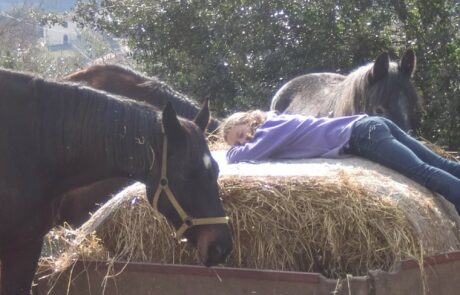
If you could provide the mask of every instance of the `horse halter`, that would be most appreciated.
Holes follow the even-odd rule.
[[[167,138],[164,134],[163,141],[162,164],[161,170],[161,174],[159,184],[154,196],[152,203],[153,207],[158,210],[158,201],[162,191],[164,191],[170,202],[182,220],[182,224],[176,232],[176,238],[180,240],[185,231],[190,228],[197,225],[220,224],[228,224],[229,219],[227,216],[223,217],[194,218],[187,214],[180,205],[174,195],[169,186],[166,172],[167,166]]]

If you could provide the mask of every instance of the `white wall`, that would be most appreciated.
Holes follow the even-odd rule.
[[[51,27],[47,26],[44,27],[44,41],[46,46],[51,46],[64,45],[66,39],[68,44],[78,41],[80,37],[79,30],[76,23],[68,21],[66,27],[59,25],[55,25]]]

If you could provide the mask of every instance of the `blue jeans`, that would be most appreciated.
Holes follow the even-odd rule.
[[[383,165],[396,171],[408,177],[431,190],[442,195],[449,201],[454,204],[460,214],[460,164],[441,157],[410,136],[388,119],[381,117],[367,117],[356,122],[353,128],[347,152],[365,158]]]

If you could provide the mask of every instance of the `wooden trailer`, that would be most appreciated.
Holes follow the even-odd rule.
[[[119,274],[109,278],[105,277],[108,271],[106,263],[100,262],[79,261],[56,280],[37,279],[38,284],[34,288],[34,295],[89,295],[217,295],[250,295],[254,294],[269,295],[298,295],[302,294],[329,295],[333,294],[342,295],[408,295],[412,294],[453,295],[459,294],[460,286],[460,251],[426,257],[424,269],[425,275],[423,281],[417,261],[413,260],[401,261],[398,271],[390,272],[372,270],[365,276],[354,277],[350,276],[345,279],[328,279],[317,273],[311,273],[219,267],[207,268],[201,266],[142,263],[126,263],[118,262],[114,264],[114,271]]]

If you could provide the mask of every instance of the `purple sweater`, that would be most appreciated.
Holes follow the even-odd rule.
[[[323,117],[317,118],[311,116],[307,116],[291,114],[283,114],[277,115],[272,112],[268,112],[266,121],[262,125],[258,127],[254,135],[254,138],[243,145],[235,145],[229,149],[226,156],[229,163],[257,161],[268,159],[300,159],[320,157],[329,158],[338,158],[344,156],[344,148],[350,139],[352,128],[355,122],[367,116],[368,115],[357,115],[332,118]]]

